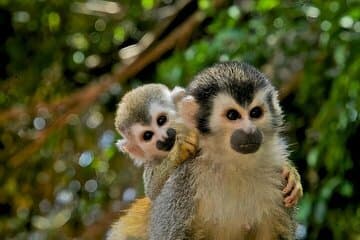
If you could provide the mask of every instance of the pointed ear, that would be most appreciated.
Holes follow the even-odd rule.
[[[123,153],[127,153],[133,160],[137,160],[145,158],[144,157],[144,153],[142,149],[137,145],[131,142],[131,140],[129,141],[126,139],[120,139],[122,140],[118,140],[116,143],[117,148]]]
[[[194,97],[192,96],[187,96],[183,98],[182,98],[178,105],[178,111],[180,116],[183,120],[186,125],[190,128],[196,128],[197,126],[197,115],[199,110],[199,106]]]
[[[119,151],[124,153],[128,152],[127,149],[126,145],[128,144],[128,140],[126,139],[122,139],[118,140],[115,144],[117,147]]]
[[[176,105],[185,95],[185,89],[177,86],[171,91],[171,97],[173,101],[175,104]]]

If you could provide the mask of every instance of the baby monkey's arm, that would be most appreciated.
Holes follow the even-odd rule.
[[[286,180],[286,185],[284,189],[283,188],[284,196],[284,203],[286,207],[292,207],[296,205],[298,201],[302,196],[303,195],[303,191],[301,183],[301,179],[299,174],[297,170],[292,164],[292,163],[288,160],[283,168],[282,175]]]
[[[171,174],[173,170],[183,162],[190,158],[194,157],[197,151],[198,145],[198,135],[196,130],[187,128],[184,124],[180,123],[173,123],[173,126],[176,131],[176,139],[175,143],[173,147],[166,158],[161,161],[158,165],[145,166],[143,176],[145,193],[152,201],[156,198],[160,192],[164,184]]]

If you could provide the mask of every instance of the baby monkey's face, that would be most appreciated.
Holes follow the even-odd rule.
[[[149,110],[151,121],[150,125],[134,124],[132,128],[134,135],[135,139],[139,146],[143,151],[146,159],[153,160],[160,159],[166,157],[168,153],[172,148],[175,142],[176,136],[176,131],[170,126],[170,122],[174,120],[176,114],[174,110],[170,108],[165,107],[155,103],[152,103]]]
[[[149,108],[149,112],[148,113],[151,120],[149,124],[145,124],[137,123],[133,124],[130,130],[130,134],[128,134],[127,138],[133,147],[125,150],[130,154],[131,158],[144,162],[161,160],[166,157],[174,145],[176,138],[176,133],[175,129],[171,127],[171,122],[175,121],[176,114],[175,110],[169,106],[163,106],[157,103],[152,103]]]

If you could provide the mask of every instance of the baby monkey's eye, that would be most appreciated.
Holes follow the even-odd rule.
[[[167,117],[164,115],[162,115],[158,117],[157,120],[157,124],[160,126],[164,125],[167,121]]]
[[[255,108],[251,109],[250,113],[250,117],[253,118],[260,118],[263,114],[263,110],[259,107],[253,107]]]
[[[143,135],[143,140],[146,141],[150,141],[154,133],[151,131],[145,131]]]
[[[231,109],[227,111],[226,116],[229,120],[233,121],[238,119],[242,117],[241,116],[240,114],[237,110],[233,109]]]

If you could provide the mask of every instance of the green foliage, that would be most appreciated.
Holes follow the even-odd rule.
[[[262,70],[279,87],[298,81],[298,85],[284,96],[282,102],[286,115],[289,142],[293,144],[291,157],[302,176],[304,191],[297,217],[306,232],[300,231],[306,239],[360,239],[360,186],[358,145],[360,141],[360,62],[359,53],[360,11],[354,1],[282,1],[272,0],[250,1],[235,1],[239,4],[214,9],[210,1],[200,0],[197,5],[207,14],[207,19],[195,32],[187,47],[174,50],[133,78],[122,84],[115,84],[93,105],[79,112],[62,115],[61,109],[49,109],[41,104],[63,100],[76,91],[98,82],[97,78],[111,71],[126,61],[120,57],[120,50],[139,41],[143,35],[161,24],[155,13],[163,6],[171,7],[172,1],[123,1],[118,5],[109,5],[107,12],[86,9],[85,1],[0,1],[0,25],[3,30],[0,48],[0,187],[3,191],[0,197],[0,234],[5,239],[87,239],[86,234],[89,229],[102,224],[104,216],[120,209],[136,194],[142,195],[141,171],[115,149],[113,142],[119,138],[113,127],[114,112],[117,101],[127,89],[153,80],[172,86],[187,85],[196,73],[217,61],[238,60],[249,62]],[[37,151],[26,156],[25,162],[13,158],[28,147],[35,147],[41,135],[58,121],[65,122],[60,129],[55,126]],[[6,109],[15,109],[21,105],[30,111],[10,121],[1,121],[1,115],[8,114]],[[106,225],[100,231],[104,235]]]

